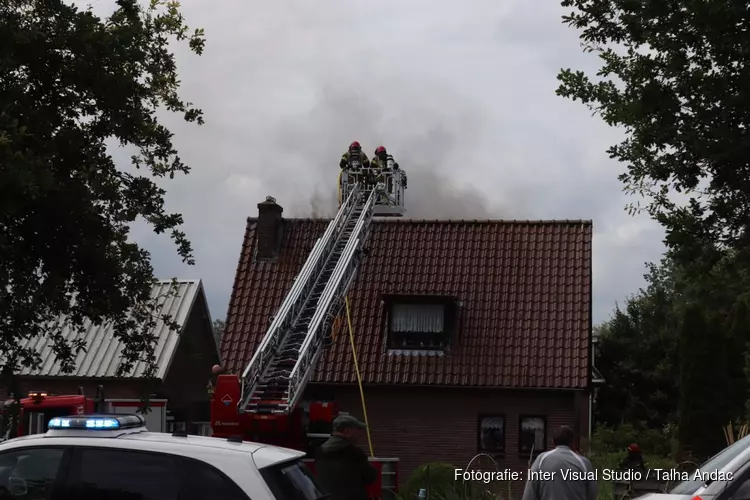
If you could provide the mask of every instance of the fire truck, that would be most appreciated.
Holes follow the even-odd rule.
[[[340,413],[336,401],[303,401],[303,393],[318,361],[326,347],[330,345],[333,321],[342,313],[348,291],[356,275],[374,217],[399,217],[405,213],[404,196],[405,175],[390,159],[385,169],[376,171],[354,165],[340,174],[338,187],[340,208],[323,235],[319,238],[280,306],[251,360],[241,375],[223,374],[218,376],[211,401],[211,421],[213,437],[240,438],[305,451],[311,457],[313,449],[330,436],[333,419]],[[376,499],[392,498],[397,489],[398,459],[370,457],[371,465],[379,472],[379,479],[370,488],[370,497]],[[308,458],[309,465],[314,470],[314,462]]]
[[[92,398],[84,395],[83,390],[79,388],[79,393],[71,395],[55,395],[40,391],[30,392],[27,397],[20,400],[20,407],[18,419],[17,436],[21,436],[47,432],[48,423],[52,418],[65,416],[98,413],[116,414],[121,413],[126,414],[135,412],[142,404],[139,399],[108,399],[104,397],[103,386],[98,386],[96,396]],[[144,415],[148,429],[153,432],[164,432],[166,424],[166,400],[156,399],[150,401],[150,412]],[[10,409],[11,401],[7,401],[2,411],[6,416]],[[0,442],[10,434],[6,428],[5,432],[0,432]]]

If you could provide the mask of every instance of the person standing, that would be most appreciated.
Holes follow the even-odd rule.
[[[636,443],[630,444],[627,449],[627,454],[625,458],[620,462],[620,468],[625,469],[631,469],[644,470],[646,469],[646,465],[644,461],[642,453],[639,447]]]
[[[330,438],[320,446],[315,455],[315,465],[317,477],[325,492],[330,495],[330,500],[368,500],[367,485],[371,484],[377,480],[377,472],[369,463],[368,456],[356,445],[367,426],[351,415],[340,415],[333,420],[333,431]]]
[[[595,472],[593,466],[587,458],[576,453],[571,449],[575,436],[574,430],[567,426],[562,426],[553,434],[554,449],[540,454],[531,466],[529,473],[522,500],[597,500],[598,486],[596,479],[587,479],[586,474]],[[579,478],[571,479],[564,478],[563,471],[566,475],[570,472],[578,473]],[[554,473],[554,475],[548,474],[542,479],[538,473]]]

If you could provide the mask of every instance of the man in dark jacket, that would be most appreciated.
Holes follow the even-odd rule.
[[[348,415],[341,415],[334,420],[332,436],[316,451],[315,466],[318,479],[325,492],[330,495],[330,500],[368,500],[366,486],[373,483],[377,478],[377,472],[369,463],[367,456],[356,444],[366,428],[365,424]]]

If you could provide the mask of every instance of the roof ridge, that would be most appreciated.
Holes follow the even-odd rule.
[[[414,224],[496,224],[541,225],[553,225],[572,224],[593,225],[593,219],[431,219],[377,218],[372,221],[374,223],[403,224],[407,225]],[[289,217],[291,218],[283,218],[284,221],[299,222],[330,222],[334,218]],[[247,222],[256,222],[259,217],[247,216]]]
[[[156,282],[160,284],[169,284],[175,281],[179,284],[181,283],[198,284],[202,281],[200,278],[156,278]]]

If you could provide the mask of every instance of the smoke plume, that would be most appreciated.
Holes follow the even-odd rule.
[[[339,172],[338,160],[352,140],[358,140],[369,157],[377,146],[384,145],[408,175],[409,183],[405,195],[408,218],[428,219],[464,218],[468,219],[501,218],[507,214],[499,202],[492,203],[483,192],[471,186],[481,183],[481,179],[466,175],[481,148],[479,130],[482,124],[482,111],[471,102],[461,103],[456,95],[449,101],[451,105],[442,108],[429,106],[414,99],[406,98],[404,105],[383,108],[371,97],[352,92],[350,88],[330,86],[318,93],[316,105],[306,114],[279,124],[274,138],[281,149],[286,144],[304,144],[305,160],[300,176],[304,181],[290,199],[279,198],[288,216],[305,217],[332,217],[337,209],[336,179]]]

